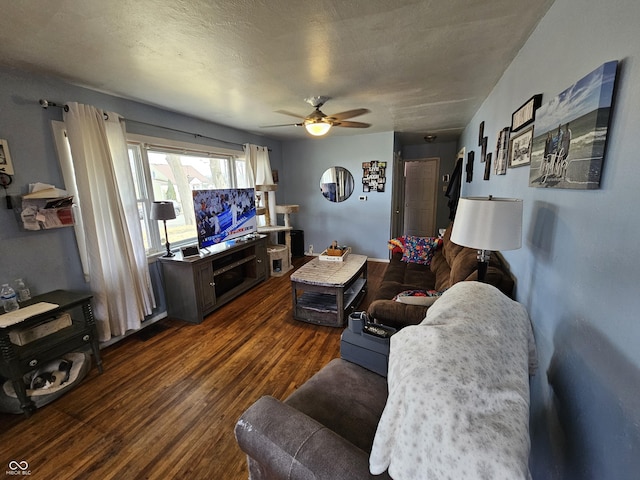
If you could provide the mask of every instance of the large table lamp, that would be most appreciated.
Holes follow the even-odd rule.
[[[523,203],[521,199],[490,197],[476,197],[460,198],[458,205],[450,239],[453,243],[478,250],[478,280],[484,283],[491,251],[515,250],[521,247],[522,235],[522,223]]]
[[[173,202],[167,201],[153,201],[151,209],[151,220],[162,220],[164,224],[165,235],[166,243],[166,253],[162,257],[173,257],[174,255],[170,249],[170,244],[168,238],[166,222],[168,220],[175,219],[176,215],[174,207]]]

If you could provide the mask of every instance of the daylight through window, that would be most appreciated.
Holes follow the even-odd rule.
[[[142,141],[130,138],[128,147],[130,163],[136,186],[136,197],[139,219],[141,223],[146,251],[151,254],[163,251],[165,242],[164,233],[161,222],[149,219],[151,203],[158,200],[170,201],[174,204],[176,219],[167,221],[168,236],[172,246],[192,244],[197,240],[195,218],[192,194],[193,190],[216,188],[252,187],[243,152],[218,149],[212,147],[200,146],[196,149],[172,142],[162,143],[156,138],[154,142]]]

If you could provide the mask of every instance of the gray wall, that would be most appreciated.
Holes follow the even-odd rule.
[[[528,188],[529,167],[510,169],[505,176],[492,176],[489,182],[476,173],[472,184],[463,184],[463,195],[491,195],[524,198],[523,248],[504,253],[517,279],[517,299],[527,306],[534,325],[541,368],[532,381],[531,429],[533,442],[532,467],[534,478],[601,479],[637,478],[640,467],[640,409],[638,404],[640,352],[639,248],[640,220],[637,209],[640,168],[638,161],[638,133],[640,129],[640,46],[640,3],[635,0],[556,0],[464,132],[460,146],[476,150],[476,170],[478,154],[477,139],[479,123],[484,120],[489,145],[495,145],[499,129],[510,124],[512,112],[534,94],[543,93],[543,104],[603,63],[619,59],[621,63],[601,187],[595,191],[580,191]]]
[[[283,143],[283,168],[280,173],[282,186],[277,193],[278,204],[300,204],[300,212],[292,216],[293,227],[304,231],[305,250],[313,243],[315,253],[319,253],[335,239],[342,245],[352,246],[353,252],[380,259],[388,259],[387,242],[390,234],[393,145],[393,132],[386,133],[327,137],[321,139],[313,138]],[[349,170],[354,177],[355,191],[346,201],[338,203],[329,202],[320,193],[320,179],[324,171],[331,166],[342,166]],[[362,192],[362,163],[374,160],[387,161],[387,186],[384,192]],[[358,200],[361,195],[367,195],[367,201]]]

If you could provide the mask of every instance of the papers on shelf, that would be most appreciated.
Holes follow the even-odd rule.
[[[69,196],[67,191],[48,184],[40,183],[34,183],[29,186],[30,193],[22,197],[22,205],[21,218],[23,226],[27,230],[35,230],[55,228],[72,225],[74,224],[74,220],[72,208],[73,204],[73,196]]]

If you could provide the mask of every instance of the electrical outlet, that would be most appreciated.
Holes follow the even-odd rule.
[[[311,254],[313,254],[313,245],[311,244],[310,243],[308,253]]]
[[[365,195],[360,195],[359,198],[360,201],[367,201],[367,196]]]

